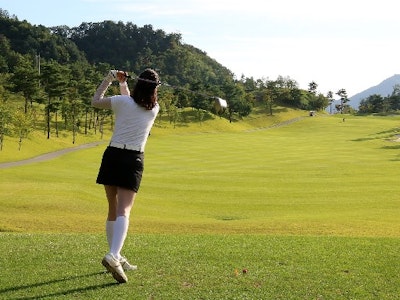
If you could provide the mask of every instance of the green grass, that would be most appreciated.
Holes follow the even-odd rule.
[[[104,224],[107,207],[102,187],[94,183],[104,146],[74,152],[49,161],[1,170],[0,195],[0,251],[5,254],[1,259],[0,298],[9,299],[113,299],[118,297],[122,299],[399,299],[400,291],[399,265],[400,257],[400,214],[398,172],[400,165],[400,144],[395,141],[399,130],[400,117],[347,117],[344,123],[340,117],[323,116],[312,118],[307,117],[286,126],[255,130],[250,126],[241,125],[234,130],[219,130],[219,126],[192,124],[190,128],[167,129],[155,127],[147,145],[144,179],[132,213],[130,232],[124,254],[139,264],[139,270],[128,275],[130,282],[125,285],[114,285],[110,274],[104,274],[99,261],[106,251]],[[250,271],[245,275],[240,272],[244,267]]]
[[[97,234],[2,234],[0,243],[2,271],[0,293],[1,299],[286,299],[398,299],[399,287],[398,261],[399,257],[399,239],[380,238],[307,237],[295,236],[239,235],[182,235],[136,234],[126,241],[126,255],[136,258],[139,269],[128,274],[130,282],[123,285],[115,284],[109,274],[104,273],[98,258],[104,254],[105,242],[103,237]],[[246,274],[241,273],[243,269],[249,270]]]
[[[307,115],[304,111],[278,107],[275,114],[271,116],[265,113],[264,109],[255,108],[253,114],[245,119],[239,121],[235,120],[231,123],[224,118],[221,118],[211,114],[206,114],[203,121],[199,122],[196,116],[196,111],[188,109],[181,114],[185,117],[176,124],[170,123],[167,116],[159,116],[156,120],[153,130],[158,136],[163,135],[175,135],[199,133],[226,132],[241,132],[255,128],[270,126],[288,120]],[[59,131],[58,138],[53,127],[50,135],[50,139],[47,139],[47,132],[40,130],[35,130],[30,133],[27,138],[23,139],[20,146],[19,138],[15,137],[5,136],[2,150],[0,152],[0,162],[4,162],[22,160],[42,154],[66,148],[72,148],[76,146],[95,141],[108,141],[111,134],[111,122],[109,119],[104,125],[104,134],[102,135],[98,130],[90,129],[85,136],[83,127],[75,137],[75,143],[73,143],[73,137],[71,132],[62,130],[63,125],[59,125]]]
[[[20,138],[5,136],[3,146],[3,150],[0,151],[0,162],[18,161],[34,157],[43,154],[48,153],[67,148],[71,148],[88,143],[102,140],[101,134],[90,133],[87,135],[82,134],[76,137],[75,143],[74,144],[71,132],[61,132],[57,138],[55,134],[51,134],[50,139],[47,139],[47,134],[38,131],[34,131],[29,134],[27,138],[23,139],[20,146],[19,139]],[[106,137],[103,137],[104,140],[108,139],[107,135]]]

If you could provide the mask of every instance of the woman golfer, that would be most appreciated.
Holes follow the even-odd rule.
[[[152,126],[159,110],[159,106],[157,102],[157,88],[160,83],[158,74],[153,69],[147,69],[139,75],[131,96],[126,80],[128,75],[122,71],[111,70],[97,89],[92,100],[92,106],[104,109],[110,109],[114,112],[116,120],[113,134],[109,146],[105,149],[96,182],[104,185],[108,204],[108,217],[106,223],[106,233],[109,246],[109,251],[101,262],[119,283],[124,283],[128,280],[124,271],[136,269],[120,254],[128,231],[130,212],[140,185],[144,166],[144,149]],[[114,79],[119,81],[121,95],[116,95],[109,97],[104,97],[105,93]]]

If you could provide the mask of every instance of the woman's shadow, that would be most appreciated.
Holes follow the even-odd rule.
[[[35,295],[31,294],[28,296],[17,296],[13,297],[12,294],[18,291],[26,290],[27,294],[32,289],[57,283],[64,282],[72,281],[81,278],[87,278],[92,276],[96,276],[106,273],[104,272],[97,272],[93,273],[75,276],[71,276],[66,278],[51,280],[43,282],[11,287],[0,290],[0,298],[5,299],[25,300],[47,298],[59,296],[64,296],[81,292],[100,289],[112,286],[119,285],[116,282],[85,286],[83,287],[77,287],[56,292],[57,293],[40,294],[39,290]],[[66,285],[67,288],[71,286]]]

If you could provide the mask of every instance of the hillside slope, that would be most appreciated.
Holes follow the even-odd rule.
[[[190,134],[233,132],[244,132],[259,129],[263,129],[301,117],[307,116],[307,112],[300,110],[296,110],[277,106],[276,111],[272,116],[265,113],[262,109],[258,109],[249,116],[241,120],[230,123],[226,118],[221,118],[212,114],[206,114],[201,122],[196,119],[196,110],[187,111],[183,120],[179,121],[175,124],[168,121],[167,115],[157,119],[152,130],[152,136],[160,136]],[[72,144],[72,132],[60,130],[59,138],[53,135],[48,140],[42,130],[36,130],[30,133],[28,138],[24,139],[21,146],[17,137],[5,137],[4,145],[0,157],[0,163],[23,160],[47,153],[69,148],[74,148],[87,143],[102,142],[106,143],[109,139],[111,135],[110,127],[105,124],[103,136],[100,132],[90,132],[86,135],[79,133],[76,138],[76,142]]]
[[[364,99],[371,95],[377,94],[383,96],[381,97],[385,97],[392,94],[394,86],[398,84],[400,84],[400,74],[396,74],[384,80],[380,83],[361,92],[356,94],[349,98],[350,100],[349,105],[357,110],[362,99]]]

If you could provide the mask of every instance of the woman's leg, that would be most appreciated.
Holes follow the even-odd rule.
[[[118,204],[117,195],[117,188],[116,186],[104,185],[106,195],[108,202],[108,216],[107,221],[115,221],[117,216],[117,202]]]
[[[117,215],[117,187],[113,186],[106,185],[104,186],[106,195],[108,202],[108,214],[106,222],[106,231],[107,241],[109,246],[109,250],[111,249],[114,226]]]
[[[108,216],[107,221],[115,221],[118,216],[125,216],[129,218],[130,212],[132,208],[136,194],[137,193],[132,190],[114,186],[104,185],[105,189],[106,195],[108,202]]]
[[[119,260],[116,256],[112,254],[111,249],[113,245],[113,241],[115,236],[115,227],[117,215],[118,198],[117,195],[118,191],[117,187],[113,186],[105,185],[105,189],[106,195],[108,202],[108,215],[106,223],[106,229],[107,239],[109,244],[110,252],[103,258],[102,263],[106,268],[118,282],[123,283],[128,281],[126,276]]]
[[[113,230],[112,243],[111,242],[110,252],[118,259],[122,258],[121,257],[120,253],[124,244],[127,234],[129,226],[129,220],[130,212],[132,208],[136,194],[134,191],[118,187],[116,195],[117,200],[116,211],[116,217]]]
[[[133,206],[136,194],[137,193],[132,190],[126,189],[125,188],[117,187],[117,213],[117,217],[121,216],[125,216],[129,218],[132,207]]]

